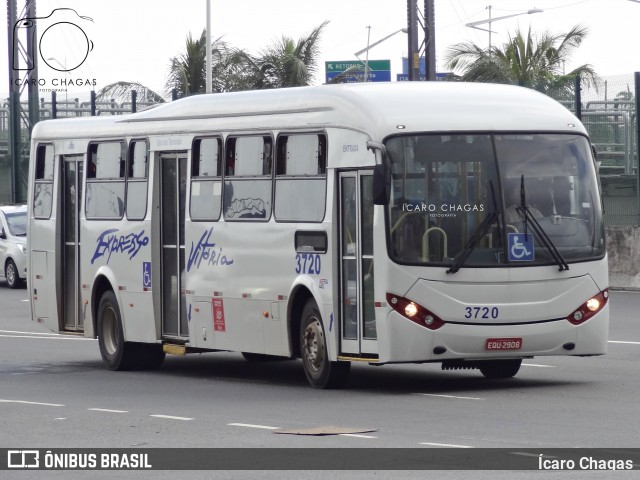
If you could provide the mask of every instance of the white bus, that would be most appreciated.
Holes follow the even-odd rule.
[[[238,351],[248,359],[301,358],[309,384],[320,389],[344,385],[352,361],[376,364],[440,362],[444,369],[475,368],[490,379],[515,376],[523,358],[548,355],[598,356],[606,352],[608,329],[608,271],[597,171],[586,130],[567,109],[542,94],[520,87],[437,82],[337,85],[194,96],[131,115],[42,121],[32,131],[29,203],[29,287],[33,320],[54,331],[97,338],[105,365],[114,370],[159,367],[166,353]]]

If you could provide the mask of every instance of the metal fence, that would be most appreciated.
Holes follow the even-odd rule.
[[[9,154],[10,131],[9,116],[9,104],[8,100],[0,105],[0,204],[13,202],[15,185],[11,185],[16,177],[21,184],[20,192],[26,195],[27,185],[28,161],[30,134],[28,126],[28,103],[21,103],[20,130],[21,145],[17,160],[13,162]],[[49,99],[40,98],[39,115],[40,120],[63,118],[114,115],[120,115],[145,110],[158,104],[154,103],[137,101],[136,96],[133,92],[131,100],[119,103],[114,100],[108,101],[96,101],[94,92],[88,92],[85,99],[73,98],[58,99],[54,93]],[[18,203],[26,202],[26,198],[17,198]],[[14,168],[18,168],[18,176],[13,174]]]
[[[606,225],[640,225],[640,202],[638,142],[638,115],[636,99],[640,86],[635,84],[640,75],[629,74],[602,78],[597,88],[582,88],[578,95],[565,92],[555,98],[576,114],[588,130],[597,153],[597,157],[601,165],[600,172]],[[40,119],[63,118],[96,115],[118,115],[153,107],[152,103],[136,102],[134,94],[131,101],[120,103],[113,101],[99,102],[89,97],[84,102],[79,99],[57,99],[54,94],[50,100],[41,99]],[[0,204],[11,200],[11,164],[8,153],[9,137],[9,107],[7,102],[0,106]],[[28,151],[29,134],[25,123],[22,133],[23,143],[27,142],[23,151]],[[18,162],[24,172],[22,176],[26,188],[26,168],[29,158],[25,158]]]
[[[596,87],[587,88],[583,87],[579,93],[568,99],[564,96],[559,101],[576,114],[585,126],[597,153],[597,158],[600,163],[600,177],[602,189],[606,225],[640,225],[640,213],[638,141],[638,115],[636,97],[639,86],[636,85],[638,74],[628,74],[615,76],[603,77]]]

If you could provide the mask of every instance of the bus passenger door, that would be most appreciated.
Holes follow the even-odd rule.
[[[62,218],[62,250],[61,268],[59,277],[62,293],[62,330],[81,332],[84,328],[84,321],[81,302],[80,289],[80,274],[79,270],[80,248],[81,244],[80,240],[79,217],[80,207],[82,203],[83,156],[62,156],[62,183],[61,194],[62,206],[61,210]]]
[[[340,318],[341,336],[340,353],[344,355],[358,355],[377,354],[377,339],[375,319],[374,290],[373,223],[372,170],[341,172],[339,178],[340,212],[340,255],[341,271]]]
[[[160,158],[160,187],[161,274],[162,282],[161,291],[162,313],[162,337],[180,340],[188,340],[188,324],[184,284],[185,262],[185,210],[187,161],[186,154],[163,154]]]

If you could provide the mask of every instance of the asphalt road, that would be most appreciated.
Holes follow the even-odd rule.
[[[353,365],[349,382],[345,390],[319,391],[308,387],[299,360],[249,364],[239,354],[223,353],[168,357],[162,369],[152,372],[110,372],[103,368],[96,340],[54,335],[31,322],[26,290],[13,291],[0,284],[0,448],[158,448],[166,447],[223,448],[275,447],[342,448],[346,456],[354,448],[434,449],[439,448],[576,448],[628,448],[640,446],[639,370],[640,352],[640,293],[613,292],[611,299],[611,321],[609,354],[594,358],[542,357],[525,361],[517,377],[506,381],[487,381],[476,371],[441,371],[439,365],[381,366]],[[130,472],[138,478],[239,478],[241,472]],[[320,436],[277,434],[275,429],[305,429],[327,426],[353,428],[364,433]],[[438,478],[532,478],[533,472],[439,472]],[[300,471],[278,472],[244,472],[243,478],[326,478],[327,472]],[[350,472],[341,478],[431,478],[434,472],[359,472]],[[4,472],[0,478],[89,478],[88,472]],[[628,478],[631,472],[615,472],[615,477],[599,472],[540,473],[546,478]],[[124,478],[120,472],[91,472],[91,478]]]

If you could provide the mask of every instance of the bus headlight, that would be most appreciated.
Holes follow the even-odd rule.
[[[583,323],[600,311],[606,304],[608,300],[608,289],[605,289],[585,302],[567,317],[567,320],[574,325],[578,325]]]
[[[404,310],[406,316],[411,318],[415,316],[418,312],[418,309],[416,305],[412,302],[406,305]]]
[[[393,310],[420,326],[427,328],[431,330],[435,330],[443,326],[445,322],[437,316],[424,307],[408,299],[391,293],[387,293],[387,301]]]
[[[587,309],[591,311],[591,312],[595,312],[599,310],[600,308],[600,301],[596,298],[595,297],[588,300],[585,305],[586,305]]]

